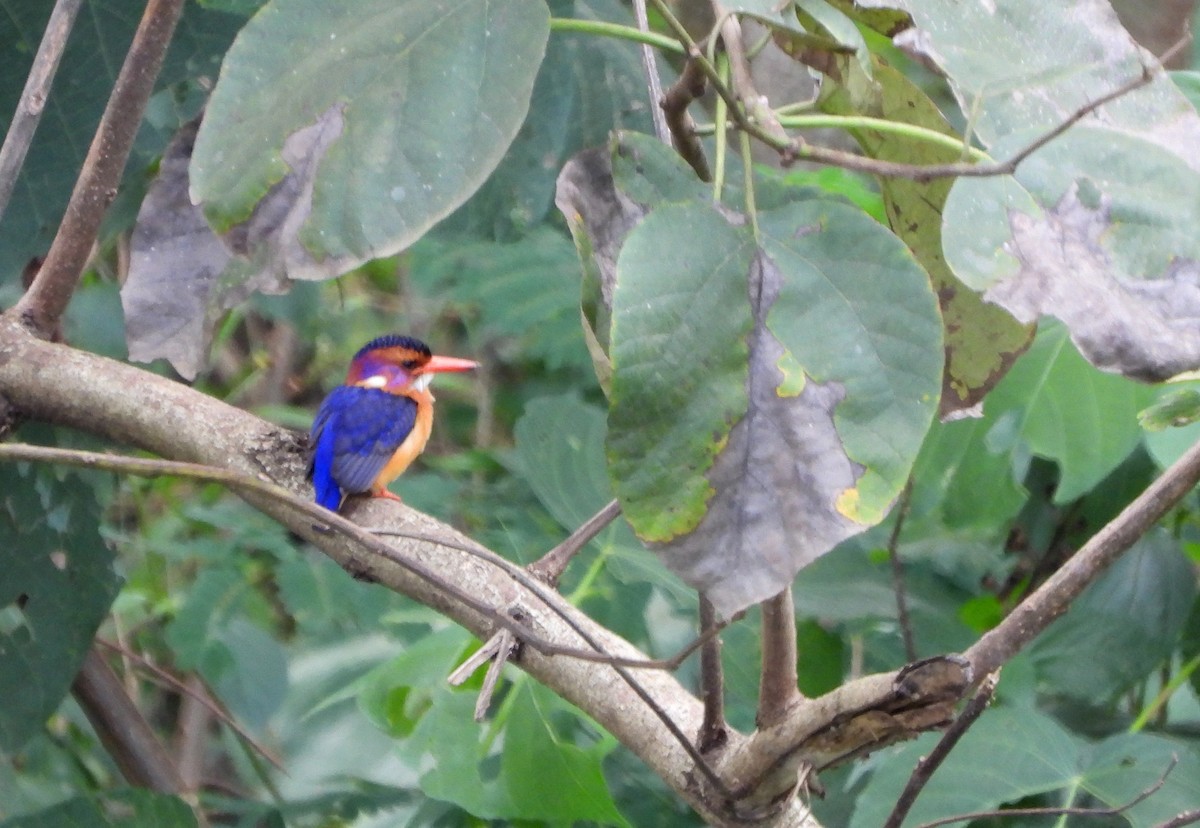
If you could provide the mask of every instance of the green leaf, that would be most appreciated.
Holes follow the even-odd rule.
[[[1180,636],[1180,652],[1181,658],[1185,665],[1198,665],[1192,669],[1188,679],[1194,692],[1200,697],[1200,663],[1200,630],[1200,599],[1196,599],[1192,607]]]
[[[303,225],[286,230],[288,276],[313,278],[335,275],[359,263],[404,249],[476,190],[499,161],[523,121],[548,34],[548,13],[542,1],[518,0],[501,8],[482,0],[416,0],[333,5],[313,0],[281,0],[266,5],[244,28],[229,51],[197,140],[191,172],[193,192],[218,230],[224,233],[247,221],[269,191],[292,171],[313,186],[310,204],[304,195],[294,204]]]
[[[897,239],[853,207],[811,198],[759,214],[760,244],[748,227],[735,228],[710,206],[663,203],[629,233],[617,262],[617,286],[613,301],[611,406],[608,449],[611,476],[625,515],[642,539],[658,545],[669,567],[695,587],[707,590],[720,612],[729,613],[781,590],[799,569],[845,538],[881,520],[902,487],[936,405],[941,359],[940,324],[926,277]]]
[[[985,412],[992,425],[987,436],[989,449],[1012,456],[1017,480],[1024,477],[1023,459],[1030,453],[1058,462],[1061,478],[1053,498],[1056,503],[1068,503],[1090,490],[1119,465],[1137,445],[1142,435],[1137,420],[1138,412],[1153,400],[1153,390],[1139,383],[1097,370],[1086,362],[1072,346],[1066,327],[1045,324],[1030,349],[1017,363],[985,403]]]
[[[141,789],[124,789],[107,793],[99,801],[83,796],[74,797],[45,810],[0,822],[0,828],[118,828],[193,828],[197,824],[191,808],[177,797]]]
[[[1138,418],[1139,423],[1145,430],[1155,432],[1170,428],[1177,428],[1194,423],[1200,419],[1200,389],[1188,388],[1164,394],[1150,407],[1139,413]]]
[[[120,583],[112,568],[113,555],[98,533],[100,509],[91,486],[73,474],[60,480],[45,468],[35,472],[11,463],[0,464],[0,699],[0,750],[15,751],[40,729],[65,697],[99,626],[117,593]]]
[[[474,339],[500,340],[499,345],[507,353],[519,354],[521,358],[540,359],[551,369],[589,365],[589,359],[579,326],[579,285],[573,274],[576,260],[573,249],[561,233],[544,226],[528,234],[519,244],[449,238],[439,232],[418,242],[409,253],[413,282],[435,295],[444,295],[469,312],[469,328]]]
[[[608,452],[614,486],[628,520],[643,539],[660,543],[696,529],[715,490],[705,478],[733,427],[747,409],[748,341],[753,324],[746,283],[755,248],[748,232],[733,227],[705,204],[668,204],[653,212],[628,236],[617,264],[618,289],[613,302],[612,352],[613,374]]]
[[[605,758],[617,745],[615,738],[606,736],[587,746],[576,745],[576,734],[560,734],[555,721],[569,708],[547,689],[527,681],[518,688],[505,732],[504,747],[500,762],[500,772],[515,806],[515,814],[523,818],[565,822],[594,821],[602,824],[629,825],[617,809],[603,774],[602,765]],[[574,726],[574,715],[567,720]]]
[[[262,729],[282,703],[288,690],[288,663],[281,644],[256,625],[242,618],[235,618],[220,630],[220,643],[231,658],[229,669],[218,668],[216,672],[204,671],[206,679],[212,683],[219,697],[237,719],[256,729]]]
[[[1093,747],[1084,757],[1082,787],[1107,807],[1121,807],[1163,782],[1152,794],[1121,814],[1133,828],[1152,828],[1166,823],[1181,813],[1195,808],[1200,799],[1200,755],[1194,747],[1180,741],[1153,734],[1137,733],[1111,736]]]
[[[808,202],[760,215],[765,251],[782,270],[786,281],[767,319],[767,326],[790,352],[778,362],[786,378],[778,394],[795,387],[794,367],[803,366],[807,382],[827,383],[845,398],[836,405],[835,424],[850,461],[865,467],[854,486],[838,494],[836,510],[861,524],[871,526],[881,521],[903,486],[936,407],[942,364],[941,327],[925,273],[896,238],[858,211],[837,204]]]
[[[931,277],[944,317],[947,358],[940,409],[942,416],[974,407],[994,386],[1031,341],[1034,326],[1020,324],[1001,308],[986,303],[955,276],[943,254],[942,228],[944,207],[954,179],[945,178],[922,182],[900,177],[887,177],[880,182],[890,227],[909,247]],[[874,99],[868,102],[856,100],[846,85],[827,84],[820,99],[822,110],[838,114],[865,114],[914,125],[958,137],[931,99],[909,79],[877,58],[874,62]],[[859,128],[850,132],[867,155],[881,160],[908,163],[934,164],[960,161],[961,152],[894,133]]]
[[[572,531],[591,517],[613,498],[611,485],[606,475],[603,449],[606,426],[604,413],[597,407],[584,403],[571,393],[559,396],[538,398],[530,401],[514,428],[516,456],[521,468],[521,475],[533,489],[540,502],[565,529]]]
[[[954,749],[953,760],[942,765],[933,775],[902,825],[913,826],[955,815],[990,810],[1035,794],[1054,791],[1072,784],[1077,778],[1081,742],[1053,719],[1034,710],[994,707],[988,711],[969,729]],[[883,824],[917,763],[939,739],[935,734],[926,734],[901,748],[888,751],[875,758],[870,778],[860,794],[850,824],[851,828],[872,828]]]
[[[166,640],[174,650],[178,666],[184,670],[203,669],[210,679],[220,676],[223,670],[232,666],[232,657],[222,639],[222,631],[240,610],[248,586],[241,574],[230,566],[216,566],[202,569],[187,594],[186,601],[166,628]]]
[[[292,618],[303,632],[318,638],[342,638],[347,627],[373,628],[377,626],[380,615],[392,602],[392,593],[384,587],[359,582],[325,556],[311,555],[283,562],[276,569],[275,576],[279,589],[279,596]]]
[[[938,528],[965,529],[990,534],[1005,526],[1017,515],[1028,496],[1014,477],[1013,457],[1010,452],[993,450],[988,444],[988,434],[996,421],[996,417],[966,418],[944,423],[935,423],[928,435],[914,466],[911,516],[918,519],[934,517]],[[988,491],[988,498],[979,498],[980,491]]]
[[[1081,0],[1054,4],[1017,0],[998,15],[984,3],[897,2],[909,11],[927,39],[920,49],[945,72],[964,112],[970,112],[974,131],[996,159],[1005,159],[1101,96],[1151,71],[1147,84],[1112,101],[1022,162],[1014,177],[959,179],[944,209],[946,258],[958,277],[1025,324],[1049,314],[1065,322],[1082,353],[1096,366],[1140,379],[1161,380],[1200,366],[1200,347],[1194,291],[1200,248],[1194,229],[1200,190],[1200,167],[1193,149],[1200,138],[1200,117],[1184,95],[1131,38],[1110,8]]]
[[[373,670],[359,682],[358,702],[361,710],[378,727],[395,736],[406,736],[413,732],[428,710],[436,690],[444,687],[445,678],[452,670],[468,639],[466,632],[456,628],[448,628],[424,637],[397,656]],[[473,713],[467,717],[473,720]]]
[[[511,240],[528,232],[544,220],[553,202],[556,176],[568,158],[585,147],[605,144],[613,130],[654,131],[638,46],[622,39],[556,31],[550,38],[533,89],[528,115],[511,147],[484,186],[463,207],[439,226],[439,233],[445,229],[465,231],[491,239]],[[552,17],[635,25],[631,10],[616,0],[551,0],[549,4]],[[673,81],[673,72],[665,62],[658,63],[665,87]]]
[[[1041,679],[1056,693],[1086,700],[1112,699],[1137,683],[1172,655],[1198,591],[1190,562],[1175,540],[1160,529],[1140,540],[1074,602],[1068,611],[1031,644],[1030,652]]]

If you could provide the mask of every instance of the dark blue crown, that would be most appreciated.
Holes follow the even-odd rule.
[[[394,334],[388,334],[372,340],[362,347],[355,355],[354,359],[358,359],[367,353],[375,350],[400,347],[408,349],[417,353],[420,357],[428,358],[432,355],[429,348],[424,342],[409,336]]]

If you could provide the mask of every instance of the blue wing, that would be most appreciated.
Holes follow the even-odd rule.
[[[412,399],[378,390],[349,386],[338,386],[321,403],[310,434],[315,448],[312,467],[312,477],[318,503],[332,510],[339,508],[343,494],[367,491],[415,425],[418,404]]]

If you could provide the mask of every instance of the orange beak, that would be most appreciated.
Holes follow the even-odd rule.
[[[421,374],[447,372],[463,372],[476,369],[479,364],[471,360],[437,355],[433,355],[426,364],[419,368],[416,373]]]

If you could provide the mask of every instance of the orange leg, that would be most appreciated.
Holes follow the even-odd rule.
[[[401,497],[397,495],[385,488],[379,487],[381,488],[373,488],[370,493],[371,497],[393,500],[397,502],[403,502]]]

